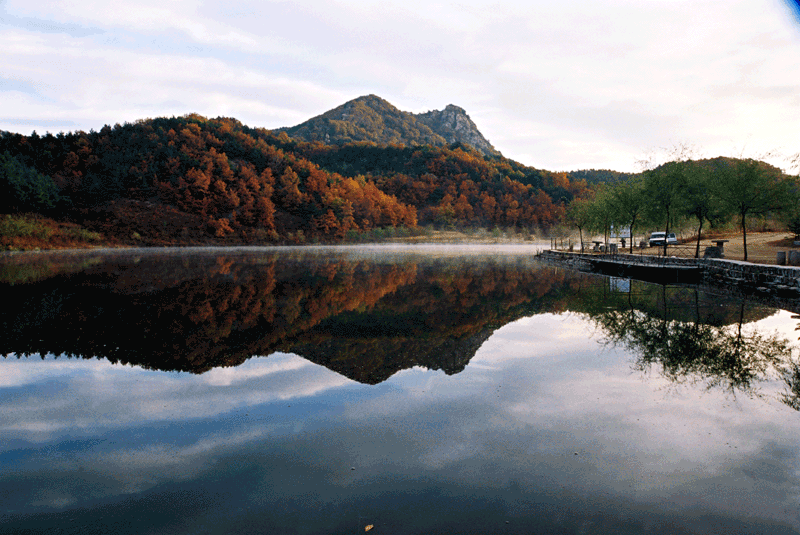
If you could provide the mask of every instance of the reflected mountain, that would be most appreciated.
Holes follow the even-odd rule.
[[[784,354],[766,342],[741,338],[741,325],[773,314],[773,310],[686,288],[670,288],[544,266],[525,256],[484,256],[462,257],[360,255],[286,250],[277,252],[178,253],[101,255],[78,258],[34,256],[29,266],[17,256],[0,287],[8,305],[0,313],[0,354],[22,356],[38,354],[104,359],[158,370],[202,373],[215,367],[239,365],[252,356],[289,351],[362,383],[377,384],[402,369],[420,366],[453,374],[462,371],[486,339],[500,326],[530,315],[571,311],[588,315],[606,332],[609,340],[630,347],[642,360],[635,365],[643,369],[657,361],[671,378],[702,376],[712,378],[725,388],[745,390],[764,374],[763,365],[775,367]],[[740,341],[732,345],[726,337],[731,325],[739,325]],[[742,356],[750,352],[759,356],[751,362]]]
[[[122,255],[105,257],[102,262],[88,262],[81,271],[72,269],[73,261],[27,270],[40,275],[22,283],[18,277],[0,289],[14,307],[0,311],[3,332],[0,353],[21,355],[46,354],[105,359],[152,369],[201,373],[219,366],[235,366],[255,355],[267,355],[277,351],[293,352],[360,382],[379,383],[401,369],[418,366],[458,373],[496,328],[518,318],[539,311],[563,310],[562,294],[576,292],[580,277],[569,281],[549,270],[534,269],[531,259],[420,259],[384,261],[327,254],[284,253],[256,255]]]

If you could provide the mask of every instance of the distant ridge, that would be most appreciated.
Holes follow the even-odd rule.
[[[401,111],[387,101],[375,95],[367,95],[352,100],[296,126],[277,129],[286,132],[289,136],[307,141],[317,141],[330,145],[339,145],[355,142],[371,142],[383,145],[392,144],[445,146],[453,144],[464,144],[486,155],[497,156],[501,155],[482,134],[463,108],[450,104],[443,110],[435,110],[419,114]]]

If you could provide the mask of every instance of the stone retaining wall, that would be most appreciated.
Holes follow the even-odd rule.
[[[585,254],[551,250],[543,250],[536,256],[541,260],[559,265],[565,265],[570,268],[587,271],[592,269],[592,264],[587,260],[590,256]]]
[[[702,267],[702,279],[704,284],[721,287],[729,287],[734,286],[746,291],[771,294],[783,297],[800,298],[800,267],[754,264],[740,261],[708,258],[699,259],[642,255],[615,254],[601,256],[605,260],[610,260],[631,265],[696,266]],[[540,254],[540,259],[582,270],[592,270],[592,265],[589,259],[594,255],[547,250]]]
[[[800,292],[800,268],[791,266],[764,265],[732,260],[716,259],[698,259],[697,261],[703,268],[704,281],[711,284],[728,284],[745,285],[768,290]]]

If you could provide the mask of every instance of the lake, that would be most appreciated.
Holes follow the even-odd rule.
[[[538,246],[463,246],[174,249],[0,255],[1,325],[0,358],[0,533],[235,534],[453,533],[800,533],[800,363],[794,314],[722,292],[599,276],[540,264],[533,258]]]

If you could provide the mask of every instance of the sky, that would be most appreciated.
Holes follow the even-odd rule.
[[[207,117],[231,116],[252,127],[291,127],[359,96],[377,94],[401,110],[419,113],[455,104],[464,108],[486,138],[504,155],[529,166],[558,172],[588,168],[639,171],[643,161],[665,161],[681,146],[690,146],[693,157],[738,156],[763,158],[795,174],[791,156],[800,153],[800,13],[794,2],[771,0],[613,0],[435,1],[425,0],[218,1],[134,0],[111,2],[96,0],[0,0],[0,129],[24,134],[95,129],[145,118],[198,113]]]

